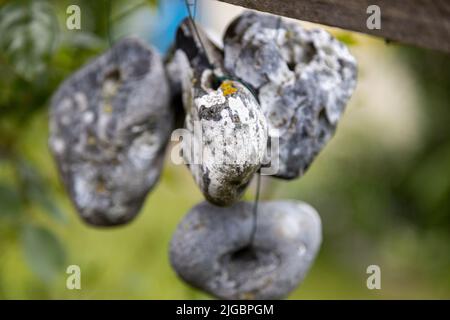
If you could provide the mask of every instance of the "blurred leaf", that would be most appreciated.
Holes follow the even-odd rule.
[[[85,50],[98,50],[104,47],[104,41],[99,37],[94,34],[86,32],[77,32],[75,33],[67,34],[64,39],[64,43],[72,48],[80,49]]]
[[[55,221],[61,223],[67,223],[67,217],[56,203],[49,197],[48,193],[51,191],[33,188],[31,189],[29,194],[32,200],[41,206],[46,213]]]
[[[121,6],[121,7],[118,13],[111,16],[111,21],[116,21],[124,18],[128,16],[138,10],[149,6],[149,7],[153,8],[158,6],[158,0],[144,0],[142,1],[138,1],[136,2],[130,1],[131,3],[127,2],[123,2],[122,4],[126,3],[125,4],[125,6]]]
[[[450,144],[447,146],[443,146],[423,158],[409,178],[407,187],[410,192],[417,205],[421,210],[423,219],[427,225],[434,224],[437,226],[445,227],[445,220],[448,219],[448,199],[450,192],[450,180],[449,176],[450,170]]]
[[[16,189],[11,186],[4,184],[0,184],[0,217],[5,216],[12,216],[20,213],[22,208],[21,204],[21,200],[19,194]]]
[[[42,227],[30,225],[26,225],[22,231],[22,244],[26,261],[34,273],[46,282],[53,280],[59,273],[63,272],[66,258],[64,249],[56,236],[48,230]]]
[[[9,3],[0,10],[0,48],[2,52],[6,53],[6,57],[10,61],[17,73],[26,79],[30,80],[39,74],[44,73],[46,66],[46,60],[54,48],[58,32],[58,22],[52,8],[47,1],[41,0],[39,1],[22,1]]]
[[[63,223],[67,222],[65,214],[60,210],[59,206],[55,203],[51,197],[52,191],[48,186],[46,182],[36,169],[29,163],[24,161],[20,165],[20,170],[26,186],[27,197],[28,196],[30,200],[34,202],[43,208],[46,213],[53,219],[58,222]]]

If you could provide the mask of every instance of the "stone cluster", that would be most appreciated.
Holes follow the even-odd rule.
[[[65,185],[82,218],[92,225],[108,226],[126,223],[136,215],[161,173],[165,151],[171,132],[181,124],[189,136],[182,141],[183,159],[207,201],[195,206],[180,223],[170,243],[170,261],[177,274],[188,283],[217,297],[225,299],[280,299],[286,297],[303,279],[318,252],[322,239],[321,223],[318,213],[308,204],[298,201],[278,201],[262,202],[257,205],[239,200],[255,175],[265,167],[277,164],[274,178],[292,179],[303,175],[318,154],[334,134],[339,120],[356,85],[357,67],[355,59],[344,45],[323,30],[305,30],[298,24],[286,22],[278,17],[250,12],[241,15],[230,24],[225,33],[223,50],[216,47],[199,27],[188,18],[180,24],[172,50],[164,62],[153,49],[134,38],[125,38],[104,54],[93,60],[63,83],[53,97],[50,118],[50,146]],[[275,141],[278,146],[278,154],[270,154]]]

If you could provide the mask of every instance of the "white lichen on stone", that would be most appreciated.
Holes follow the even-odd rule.
[[[207,198],[214,203],[221,205],[229,205],[238,200],[254,174],[259,168],[263,159],[267,140],[267,127],[265,118],[262,113],[259,105],[248,89],[238,82],[228,81],[226,84],[234,88],[236,92],[226,95],[221,87],[203,94],[193,100],[189,111],[187,109],[186,128],[194,134],[194,123],[198,122],[201,132],[200,136],[194,135],[193,143],[198,146],[199,154],[195,155],[194,161],[189,158],[190,152],[185,152],[192,173],[197,183]],[[193,97],[198,95],[194,92]]]
[[[186,20],[179,28],[177,36],[177,49],[167,67],[168,73],[175,91],[181,91],[184,110],[186,114],[185,127],[191,134],[191,143],[183,145],[183,155],[196,182],[207,199],[215,204],[224,206],[230,205],[239,199],[255,173],[260,167],[263,159],[267,143],[267,125],[265,117],[257,100],[248,88],[238,81],[222,79],[215,84],[216,80],[221,74],[220,66],[210,65],[208,59],[204,54],[203,49],[192,34]],[[213,46],[203,38],[204,45],[208,48]]]

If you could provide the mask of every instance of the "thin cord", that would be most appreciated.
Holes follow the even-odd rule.
[[[249,244],[252,245],[254,241],[255,236],[257,227],[257,223],[258,207],[260,194],[261,182],[261,173],[259,169],[257,173],[256,191],[253,209],[253,223],[251,235]]]
[[[197,7],[197,0],[193,0],[193,2],[191,3],[187,0],[189,6],[190,7],[188,8],[193,7],[192,12],[192,16],[194,20],[196,19]]]
[[[193,7],[194,8],[193,11],[193,16],[194,20],[196,19],[197,9],[197,0],[194,0]]]
[[[189,18],[191,22],[194,33],[198,39],[199,42],[207,60],[210,65],[212,65],[206,49],[201,38],[195,22],[194,17],[192,14],[190,5],[188,1],[189,0],[184,0],[188,12]],[[196,14],[197,1],[195,0],[194,3],[194,8]]]

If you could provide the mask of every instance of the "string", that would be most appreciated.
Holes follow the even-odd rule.
[[[194,0],[193,9],[193,16],[194,20],[196,19],[197,9],[197,0]]]
[[[257,174],[256,191],[253,209],[252,216],[253,219],[252,224],[252,228],[249,245],[253,244],[256,232],[257,226],[258,205],[260,196],[261,178],[260,170],[258,170]],[[211,63],[206,50],[199,33],[195,23],[195,19],[197,8],[197,0],[194,0],[194,14],[192,14],[190,6],[187,0],[185,0],[186,7],[196,36],[210,65]],[[241,80],[239,81],[250,91],[257,101],[259,101],[258,97],[254,89],[246,83]],[[224,80],[237,80],[230,76],[217,77],[217,80],[221,82]],[[281,23],[281,20],[278,22]]]
[[[205,47],[200,36],[199,32],[195,23],[195,18],[197,10],[197,0],[194,0],[193,7],[194,5],[194,14],[192,14],[191,9],[191,4],[186,0],[185,0],[185,4],[188,11],[188,14],[194,30],[193,30],[200,43],[202,51],[203,51],[209,64],[212,65],[212,64]],[[230,80],[237,81],[244,85],[251,93],[259,103],[258,95],[253,87],[241,79],[227,75],[222,76],[214,76],[217,87],[222,82],[226,80]]]
[[[191,6],[188,1],[189,0],[184,0],[185,2],[186,8],[188,12],[189,18],[191,22],[191,28],[193,32],[197,38],[200,44],[202,50],[209,64],[212,65],[206,49],[204,45],[199,32],[196,25],[194,17],[191,11]],[[196,14],[197,0],[194,0],[194,14]]]
[[[261,173],[259,169],[257,173],[256,190],[254,202],[252,216],[253,214],[253,219],[252,230],[249,244],[251,245],[253,244],[257,229],[257,223],[258,207],[260,194],[261,182]]]
[[[253,222],[252,231],[250,239],[250,245],[252,245],[253,244],[257,229],[257,225],[258,207],[260,195],[261,183],[261,172],[259,169],[257,173],[256,190],[253,209]],[[254,96],[259,103],[259,99],[254,89],[249,85],[241,80],[240,80],[243,84],[243,85],[247,87]],[[278,17],[276,29],[278,34],[281,28],[282,18]]]

